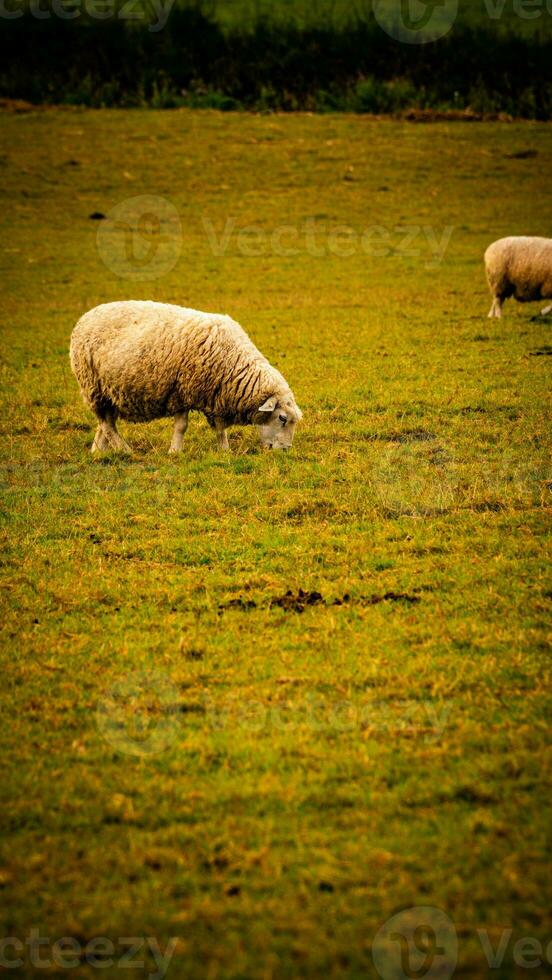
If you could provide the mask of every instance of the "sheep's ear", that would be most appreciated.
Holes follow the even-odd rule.
[[[259,407],[258,411],[262,413],[272,413],[276,407],[277,403],[277,399],[276,396],[272,396],[266,400],[264,404]]]
[[[303,414],[301,410],[298,406],[294,406],[296,407],[296,421],[301,421],[303,417]]]

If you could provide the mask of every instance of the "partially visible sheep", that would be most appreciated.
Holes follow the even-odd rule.
[[[240,326],[228,316],[204,313],[172,305],[150,302],[127,301],[101,305],[86,313],[78,322],[72,334],[70,348],[71,365],[85,401],[96,415],[99,422],[92,448],[93,452],[111,448],[129,450],[116,428],[117,418],[138,422],[174,416],[175,424],[170,452],[180,452],[190,410],[202,411],[216,432],[219,448],[228,449],[226,429],[231,424],[257,424],[262,445],[277,449],[291,448],[296,424],[302,414],[285,379],[260,353]]]
[[[538,301],[544,299],[552,299],[552,238],[521,236],[523,237],[507,237],[496,241],[487,248],[484,258],[488,283],[493,299],[489,317],[500,317],[503,301],[513,295],[518,302]],[[543,316],[552,310],[552,303],[542,310]]]

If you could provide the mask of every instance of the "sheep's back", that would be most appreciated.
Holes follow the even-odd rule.
[[[492,286],[513,293],[520,300],[539,299],[550,294],[552,287],[552,239],[532,236],[510,236],[496,241],[489,246],[485,253],[485,264],[489,281]]]
[[[509,272],[512,283],[516,286],[516,294],[518,298],[539,299],[550,295],[552,288],[552,239],[534,238],[518,238],[512,248],[509,268]]]
[[[72,334],[71,359],[85,396],[92,374],[98,391],[95,400],[112,404],[123,418],[134,421],[157,418],[190,408],[210,408],[213,385],[228,365],[240,358],[254,362],[262,357],[239,325],[227,317],[216,314],[207,314],[177,306],[150,302],[128,301],[99,306],[83,316]]]

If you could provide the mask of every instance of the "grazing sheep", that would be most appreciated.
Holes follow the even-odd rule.
[[[233,424],[257,424],[262,445],[276,449],[290,449],[296,425],[302,414],[285,379],[260,353],[240,326],[228,316],[204,313],[176,306],[152,302],[127,301],[104,304],[89,311],[77,323],[71,336],[70,355],[72,369],[79,383],[84,400],[97,416],[99,422],[92,448],[93,452],[110,448],[130,450],[116,429],[117,418],[138,422],[173,416],[175,423],[170,452],[180,452],[190,410],[202,411],[216,432],[220,449],[229,449],[226,428]]]
[[[552,238],[526,237],[507,237],[496,241],[487,248],[484,258],[488,283],[493,299],[489,317],[500,317],[503,301],[513,295],[518,302],[538,301],[545,299],[552,299]],[[552,303],[542,310],[543,316],[552,310]]]

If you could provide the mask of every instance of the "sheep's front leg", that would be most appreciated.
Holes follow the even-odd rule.
[[[552,304],[547,305],[542,311],[541,309],[541,316],[545,316],[552,312]]]
[[[502,304],[500,298],[496,297],[493,300],[492,305],[490,311],[488,315],[489,318],[501,318],[501,308]]]
[[[216,431],[218,448],[225,451],[230,448],[224,420],[220,418],[215,418],[215,429]]]
[[[188,412],[175,415],[175,422],[172,440],[169,450],[170,453],[181,453],[183,440],[185,434],[188,426]]]

